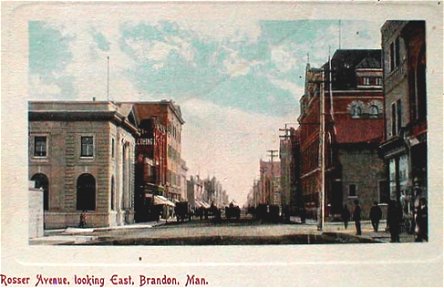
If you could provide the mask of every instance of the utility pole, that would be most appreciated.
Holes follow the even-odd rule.
[[[325,157],[324,153],[325,147],[325,86],[324,88],[325,74],[323,69],[321,76],[322,80],[320,84],[321,85],[320,90],[320,115],[319,148],[319,161],[321,178],[320,179],[320,189],[319,200],[320,210],[318,222],[318,229],[323,232],[324,226],[325,192]]]
[[[279,128],[279,131],[284,132],[284,135],[280,135],[281,141],[280,149],[281,165],[281,203],[282,207],[288,207],[292,205],[291,200],[292,196],[291,195],[292,191],[291,182],[292,177],[291,176],[291,164],[293,160],[292,153],[292,142],[288,140],[291,136],[289,125],[294,124],[300,124],[295,122],[284,123],[284,129]]]
[[[270,156],[271,168],[271,179],[269,204],[272,204],[273,201],[272,200],[274,196],[274,159],[277,155],[278,150],[268,150],[266,151],[270,153],[269,158]]]

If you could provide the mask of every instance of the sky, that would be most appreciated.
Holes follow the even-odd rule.
[[[340,38],[342,49],[365,49],[380,48],[380,27],[383,23],[363,21],[313,20],[284,21],[236,19],[202,20],[171,20],[149,21],[136,19],[131,21],[115,19],[111,22],[75,21],[67,16],[67,20],[33,21],[28,22],[29,40],[29,96],[31,100],[90,100],[94,97],[98,100],[107,100],[107,57],[109,57],[109,99],[113,101],[145,101],[170,99],[180,105],[185,123],[182,130],[182,158],[187,162],[188,175],[215,176],[229,195],[229,199],[241,204],[245,202],[255,179],[259,178],[259,160],[269,160],[267,150],[279,148],[279,128],[283,128],[286,123],[295,123],[299,114],[299,100],[304,91],[304,75],[307,61],[317,68],[328,60],[329,50],[332,55],[338,47]]]

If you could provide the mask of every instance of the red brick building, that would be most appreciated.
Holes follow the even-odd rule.
[[[300,101],[301,114],[298,119],[300,126],[300,140],[301,166],[300,177],[303,202],[309,217],[316,217],[316,211],[319,206],[319,195],[321,190],[320,155],[320,96],[324,96],[325,104],[324,108],[326,126],[325,131],[325,202],[326,216],[334,216],[339,214],[343,204],[351,204],[353,200],[358,199],[363,209],[363,217],[368,216],[368,212],[373,201],[378,201],[385,192],[386,185],[383,162],[378,157],[378,146],[383,136],[383,105],[381,55],[381,50],[337,50],[330,61],[321,68],[312,68],[307,64],[306,75],[305,93]]]
[[[136,211],[142,218],[136,220],[145,220],[157,212],[151,210],[152,206],[155,202],[156,195],[165,197],[170,200],[181,200],[181,189],[187,187],[181,187],[181,176],[183,168],[183,161],[181,157],[181,139],[182,125],[185,123],[182,117],[180,107],[172,101],[161,100],[163,101],[145,102],[140,102],[134,103],[134,107],[136,114],[140,120],[141,136],[136,139],[136,195],[137,203]]]

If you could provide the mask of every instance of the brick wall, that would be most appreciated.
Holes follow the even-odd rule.
[[[385,180],[383,161],[378,156],[376,148],[359,148],[355,147],[346,149],[342,148],[339,151],[339,160],[342,165],[343,204],[347,204],[348,207],[353,207],[353,202],[356,198],[359,200],[362,210],[362,217],[367,220],[373,201],[379,201],[379,182]],[[349,197],[349,187],[350,183],[356,185],[356,191],[357,197]]]

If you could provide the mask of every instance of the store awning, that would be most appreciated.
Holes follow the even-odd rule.
[[[154,197],[154,205],[165,205],[173,207],[175,207],[175,204],[166,198],[162,196],[156,195]]]
[[[195,200],[196,207],[202,207],[207,209],[210,208],[210,205],[207,203],[203,201],[197,200]]]

